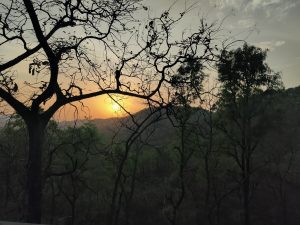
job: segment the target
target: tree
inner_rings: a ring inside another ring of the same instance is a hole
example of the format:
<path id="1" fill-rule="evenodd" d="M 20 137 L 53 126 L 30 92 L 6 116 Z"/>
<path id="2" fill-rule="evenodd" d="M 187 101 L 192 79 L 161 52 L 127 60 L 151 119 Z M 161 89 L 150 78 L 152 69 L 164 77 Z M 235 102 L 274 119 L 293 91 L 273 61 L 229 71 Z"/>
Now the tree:
<path id="1" fill-rule="evenodd" d="M 193 109 L 188 105 L 183 105 L 183 106 L 169 109 L 170 113 L 169 118 L 172 124 L 178 132 L 176 136 L 176 142 L 174 148 L 174 155 L 175 167 L 173 172 L 169 179 L 167 191 L 165 195 L 165 205 L 164 214 L 171 225 L 178 224 L 178 220 L 180 209 L 186 197 L 187 193 L 187 180 L 186 175 L 188 168 L 189 162 L 195 151 L 195 150 L 192 146 L 192 140 L 194 128 L 191 124 L 192 124 L 191 118 L 193 115 Z"/>
<path id="2" fill-rule="evenodd" d="M 216 182 L 216 170 L 218 166 L 218 160 L 216 142 L 215 110 L 216 106 L 216 95 L 214 94 L 216 87 L 209 90 L 197 98 L 201 99 L 199 108 L 200 110 L 200 114 L 196 121 L 196 145 L 198 148 L 200 156 L 203 161 L 203 171 L 206 185 L 205 192 L 204 210 L 205 218 L 207 218 L 208 224 L 213 224 L 213 218 L 219 219 L 219 215 L 214 216 L 212 215 L 213 207 L 213 203 L 212 198 L 216 193 L 213 183 Z M 202 220 L 198 220 L 198 224 L 201 224 Z"/>
<path id="3" fill-rule="evenodd" d="M 0 172 L 1 182 L 0 183 L 1 193 L 0 197 L 1 201 L 0 211 L 1 211 L 0 217 L 8 219 L 13 218 L 17 214 L 17 218 L 20 219 L 24 216 L 24 212 L 23 208 L 25 207 L 24 203 L 24 188 L 25 190 L 24 168 L 26 165 L 24 158 L 26 155 L 26 149 L 23 148 L 27 141 L 24 135 L 24 131 L 26 134 L 26 129 L 25 125 L 19 116 L 12 115 L 7 122 L 5 126 L 1 127 L 0 134 L 0 153 L 1 165 Z"/>
<path id="4" fill-rule="evenodd" d="M 280 77 L 279 73 L 274 73 L 265 62 L 268 52 L 254 46 L 250 46 L 245 43 L 242 48 L 231 51 L 223 51 L 221 57 L 220 63 L 217 64 L 219 74 L 218 78 L 221 83 L 220 103 L 220 115 L 222 115 L 220 127 L 229 141 L 230 148 L 227 153 L 233 158 L 241 173 L 240 179 L 241 189 L 241 194 L 243 203 L 244 225 L 250 225 L 250 211 L 249 207 L 251 188 L 251 176 L 253 172 L 253 155 L 259 144 L 260 138 L 256 131 L 258 115 L 259 117 L 265 108 L 266 102 L 263 97 L 266 94 L 271 90 L 282 88 Z"/>
<path id="5" fill-rule="evenodd" d="M 67 202 L 70 207 L 69 217 L 68 217 L 70 224 L 75 224 L 76 218 L 76 213 L 80 207 L 80 218 L 85 210 L 84 206 L 77 204 L 89 195 L 85 194 L 93 189 L 89 186 L 88 175 L 93 172 L 90 166 L 90 158 L 99 156 L 99 150 L 100 138 L 95 127 L 90 124 L 83 124 L 80 128 L 70 127 L 63 129 L 59 129 L 56 123 L 52 121 L 50 126 L 48 126 L 47 135 L 50 139 L 48 142 L 50 148 L 48 152 L 47 163 L 44 167 L 46 182 L 44 189 L 50 189 L 52 193 L 49 197 L 51 204 L 50 212 L 52 213 L 51 218 L 51 224 L 53 221 L 57 205 L 56 196 L 63 195 L 63 202 Z M 56 143 L 52 140 L 56 138 Z M 64 212 L 61 208 L 60 212 Z"/>
<path id="6" fill-rule="evenodd" d="M 202 83 L 205 76 L 203 64 L 196 59 L 190 58 L 178 68 L 177 73 L 173 76 L 172 83 L 174 90 L 171 101 L 168 108 L 168 117 L 173 126 L 177 129 L 178 133 L 176 140 L 178 140 L 174 149 L 176 153 L 175 156 L 176 167 L 173 175 L 170 179 L 169 190 L 166 194 L 165 198 L 166 200 L 164 214 L 171 225 L 174 225 L 178 223 L 179 213 L 187 194 L 187 187 L 188 187 L 186 175 L 190 161 L 195 152 L 195 148 L 193 145 L 194 134 L 196 129 L 195 123 L 195 119 L 197 111 L 190 105 L 197 100 L 200 100 L 200 95 L 203 90 Z"/>
<path id="7" fill-rule="evenodd" d="M 5 56 L 0 62 L 0 99 L 22 117 L 26 124 L 28 132 L 29 145 L 27 179 L 28 209 L 27 222 L 41 222 L 42 180 L 42 151 L 45 129 L 51 117 L 63 106 L 89 98 L 105 94 L 119 94 L 157 101 L 163 98 L 163 89 L 168 89 L 172 74 L 171 70 L 192 57 L 204 62 L 214 59 L 212 53 L 216 50 L 213 38 L 218 29 L 213 25 L 208 25 L 203 20 L 199 25 L 199 29 L 193 33 L 184 32 L 178 41 L 173 35 L 177 22 L 181 20 L 189 9 L 185 10 L 175 18 L 170 15 L 169 10 L 163 12 L 161 16 L 144 21 L 140 21 L 136 18 L 141 10 L 149 10 L 140 1 L 130 0 L 83 1 L 79 0 L 55 1 L 37 0 L 14 0 L 0 2 L 0 48 L 4 50 Z"/>
<path id="8" fill-rule="evenodd" d="M 112 190 L 111 204 L 108 222 L 109 225 L 119 225 L 119 215 L 121 210 L 122 204 L 124 204 L 125 218 L 125 223 L 130 225 L 130 215 L 131 203 L 134 193 L 136 181 L 138 161 L 141 150 L 146 144 L 153 134 L 155 128 L 153 128 L 154 124 L 164 119 L 163 116 L 162 108 L 151 109 L 143 115 L 136 116 L 129 113 L 129 121 L 123 121 L 118 132 L 125 128 L 129 134 L 125 136 L 125 140 L 118 140 L 116 148 L 119 149 L 112 156 L 116 169 L 114 184 Z M 130 166 L 126 164 L 134 164 Z"/>

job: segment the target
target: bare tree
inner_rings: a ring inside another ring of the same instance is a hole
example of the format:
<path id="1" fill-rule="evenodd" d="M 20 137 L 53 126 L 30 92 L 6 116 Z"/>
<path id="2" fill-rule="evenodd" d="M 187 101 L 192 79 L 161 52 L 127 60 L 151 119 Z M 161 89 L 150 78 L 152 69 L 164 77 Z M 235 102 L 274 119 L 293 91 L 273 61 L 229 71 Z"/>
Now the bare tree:
<path id="1" fill-rule="evenodd" d="M 94 128 L 87 123 L 79 128 L 69 128 L 61 130 L 55 129 L 51 132 L 56 132 L 60 143 L 49 143 L 50 145 L 54 145 L 48 152 L 49 156 L 47 158 L 48 161 L 45 170 L 45 178 L 49 185 L 52 192 L 51 198 L 52 204 L 51 214 L 53 214 L 51 219 L 52 223 L 55 212 L 55 199 L 58 195 L 62 195 L 69 204 L 71 213 L 69 219 L 70 224 L 74 224 L 76 220 L 76 213 L 78 206 L 78 202 L 86 192 L 84 191 L 90 191 L 94 192 L 92 188 L 88 184 L 86 176 L 88 169 L 89 158 L 94 157 L 100 154 L 98 149 L 97 142 L 99 142 L 99 138 Z"/>
<path id="2" fill-rule="evenodd" d="M 5 54 L 0 62 L 0 98 L 23 118 L 27 126 L 29 143 L 28 168 L 27 172 L 28 180 L 28 210 L 27 221 L 40 223 L 41 218 L 42 184 L 41 164 L 45 127 L 55 112 L 65 105 L 85 99 L 105 94 L 119 94 L 157 101 L 161 100 L 164 95 L 163 89 L 168 89 L 171 78 L 173 68 L 193 57 L 204 63 L 212 59 L 215 48 L 213 41 L 218 28 L 199 20 L 199 29 L 194 32 L 183 32 L 180 39 L 176 39 L 174 35 L 176 25 L 190 9 L 185 9 L 175 18 L 170 15 L 169 10 L 164 11 L 161 16 L 143 21 L 136 19 L 141 10 L 149 10 L 140 1 L 128 0 L 85 1 L 79 0 L 55 1 L 37 0 L 13 0 L 0 2 L 0 47 Z"/>
<path id="3" fill-rule="evenodd" d="M 126 224 L 129 224 L 130 216 L 130 206 L 134 193 L 136 178 L 138 159 L 142 148 L 147 144 L 149 139 L 152 136 L 155 129 L 152 125 L 166 118 L 164 116 L 164 108 L 155 108 L 149 110 L 142 115 L 133 115 L 127 112 L 129 116 L 127 120 L 122 123 L 120 128 L 128 130 L 129 133 L 125 139 L 118 142 L 117 143 L 118 146 L 123 146 L 124 150 L 118 154 L 113 158 L 117 158 L 116 163 L 117 170 L 113 188 L 112 196 L 110 213 L 109 218 L 109 224 L 113 225 L 117 225 L 119 222 L 119 214 L 123 203 L 124 204 L 125 218 Z M 133 162 L 133 166 L 132 171 L 130 171 L 131 174 L 126 173 L 126 164 L 130 157 L 133 153 L 134 151 Z M 125 187 L 129 184 L 129 187 Z"/>
<path id="4" fill-rule="evenodd" d="M 215 138 L 216 134 L 215 120 L 214 116 L 216 108 L 216 104 L 217 100 L 216 92 L 217 84 L 212 88 L 208 87 L 209 89 L 208 91 L 204 91 L 198 98 L 200 99 L 200 104 L 199 106 L 200 112 L 195 123 L 196 142 L 196 146 L 197 146 L 204 164 L 203 167 L 205 180 L 206 184 L 204 205 L 205 215 L 210 224 L 212 224 L 212 212 L 213 204 L 212 199 L 214 190 L 212 185 L 213 181 L 213 176 L 218 165 L 218 159 L 217 159 Z M 199 219 L 198 224 L 202 223 Z"/>

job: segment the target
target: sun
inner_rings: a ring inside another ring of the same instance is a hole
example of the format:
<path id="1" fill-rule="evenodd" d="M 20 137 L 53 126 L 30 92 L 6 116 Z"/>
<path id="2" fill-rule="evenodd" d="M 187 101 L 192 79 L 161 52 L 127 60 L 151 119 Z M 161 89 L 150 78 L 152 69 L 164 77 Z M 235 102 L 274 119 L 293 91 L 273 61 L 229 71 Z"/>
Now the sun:
<path id="1" fill-rule="evenodd" d="M 119 112 L 121 109 L 120 105 L 118 103 L 114 102 L 111 104 L 112 111 L 113 110 L 115 112 Z"/>

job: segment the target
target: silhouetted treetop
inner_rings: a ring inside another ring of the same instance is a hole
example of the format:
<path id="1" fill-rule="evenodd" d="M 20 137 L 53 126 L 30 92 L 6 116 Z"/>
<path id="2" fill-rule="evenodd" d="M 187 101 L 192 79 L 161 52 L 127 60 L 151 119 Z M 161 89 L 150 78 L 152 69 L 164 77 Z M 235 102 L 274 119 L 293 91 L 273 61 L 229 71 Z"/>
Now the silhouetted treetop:
<path id="1" fill-rule="evenodd" d="M 222 84 L 223 87 L 222 90 L 225 93 L 231 94 L 235 93 L 237 96 L 242 97 L 246 94 L 250 95 L 260 90 L 275 89 L 282 88 L 282 84 L 280 74 L 273 71 L 269 67 L 266 62 L 267 50 L 263 50 L 254 46 L 250 46 L 245 43 L 242 48 L 237 48 L 236 50 L 228 51 L 223 51 L 221 55 L 221 59 L 217 66 L 219 74 L 218 79 Z"/>

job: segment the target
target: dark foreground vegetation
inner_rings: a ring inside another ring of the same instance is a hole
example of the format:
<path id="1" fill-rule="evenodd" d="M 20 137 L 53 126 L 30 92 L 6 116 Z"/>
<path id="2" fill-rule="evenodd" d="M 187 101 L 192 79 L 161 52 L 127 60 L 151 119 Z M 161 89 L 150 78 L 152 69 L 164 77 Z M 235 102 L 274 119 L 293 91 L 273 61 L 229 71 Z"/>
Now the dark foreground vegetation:
<path id="1" fill-rule="evenodd" d="M 44 146 L 43 175 L 43 222 L 51 224 L 190 224 L 244 224 L 244 197 L 248 194 L 248 211 L 251 224 L 297 225 L 300 220 L 300 211 L 299 138 L 300 87 L 284 91 L 279 90 L 260 97 L 267 103 L 267 107 L 255 120 L 251 137 L 256 144 L 250 156 L 248 176 L 243 166 L 248 159 L 238 145 L 241 132 L 234 133 L 233 128 L 227 132 L 233 132 L 230 139 L 225 131 L 225 113 L 221 110 L 211 111 L 188 107 L 178 107 L 171 110 L 152 113 L 148 110 L 142 111 L 135 115 L 135 124 L 131 118 L 100 120 L 94 120 L 74 127 L 72 123 L 57 124 L 53 121 L 47 127 L 47 140 Z M 0 218 L 7 220 L 24 220 L 26 215 L 26 157 L 28 149 L 25 125 L 19 117 L 12 117 L 1 130 L 0 167 L 1 185 L 0 203 Z M 245 182 L 248 178 L 248 193 L 245 193 Z"/>
<path id="2" fill-rule="evenodd" d="M 271 70 L 266 63 L 267 51 L 235 40 L 222 33 L 222 22 L 209 23 L 203 18 L 191 23 L 197 23 L 197 28 L 190 30 L 180 26 L 193 8 L 187 6 L 180 12 L 173 12 L 171 7 L 162 11 L 159 16 L 152 16 L 147 5 L 138 0 L 67 0 L 16 0 L 0 2 L 0 114 L 14 114 L 0 129 L 0 219 L 38 223 L 73 225 L 81 224 L 96 225 L 201 225 L 298 225 L 300 220 L 299 151 L 299 126 L 300 88 L 284 90 L 280 75 Z M 149 107 L 138 114 L 119 119 L 82 122 L 57 124 L 52 118 L 66 106 L 85 107 L 81 101 L 106 94 L 118 103 L 117 96 L 143 99 Z M 212 69 L 217 73 L 216 85 L 212 87 Z"/>

